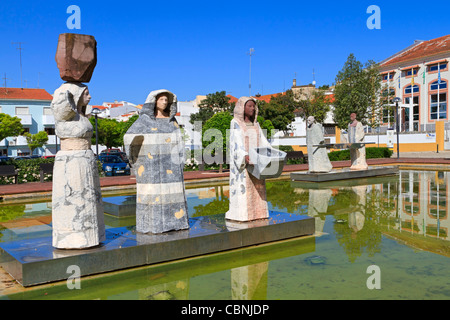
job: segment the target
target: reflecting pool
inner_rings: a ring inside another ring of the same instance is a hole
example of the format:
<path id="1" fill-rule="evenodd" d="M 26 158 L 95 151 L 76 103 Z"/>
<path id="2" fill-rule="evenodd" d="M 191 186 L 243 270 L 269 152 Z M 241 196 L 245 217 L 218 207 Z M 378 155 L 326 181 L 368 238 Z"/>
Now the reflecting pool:
<path id="1" fill-rule="evenodd" d="M 401 170 L 396 176 L 315 184 L 279 180 L 267 182 L 268 209 L 314 217 L 316 222 L 316 236 L 295 239 L 172 262 L 82 278 L 80 290 L 70 290 L 64 282 L 29 288 L 17 293 L 4 294 L 0 283 L 0 299 L 133 299 L 156 300 L 187 299 L 198 300 L 221 299 L 271 299 L 450 299 L 449 197 L 450 172 L 436 171 Z M 0 242 L 47 236 L 51 235 L 51 203 L 34 203 L 22 205 L 0 205 Z M 225 213 L 228 209 L 229 186 L 214 186 L 207 188 L 187 189 L 189 213 L 191 217 Z M 133 225 L 134 217 L 118 218 L 106 215 L 107 228 Z M 381 289 L 369 289 L 373 273 L 367 270 L 372 265 L 379 266 Z"/>

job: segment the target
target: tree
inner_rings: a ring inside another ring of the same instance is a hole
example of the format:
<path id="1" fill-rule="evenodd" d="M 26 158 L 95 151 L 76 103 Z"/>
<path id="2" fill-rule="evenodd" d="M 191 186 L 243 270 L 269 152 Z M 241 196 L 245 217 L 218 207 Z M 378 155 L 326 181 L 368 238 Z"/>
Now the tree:
<path id="1" fill-rule="evenodd" d="M 272 133 L 273 135 L 275 129 L 271 121 L 269 120 L 265 120 L 262 116 L 259 116 L 258 115 L 257 120 L 267 139 L 269 139 L 272 137 Z"/>
<path id="2" fill-rule="evenodd" d="M 230 98 L 226 96 L 226 91 L 222 91 L 212 94 L 208 94 L 206 97 L 199 105 L 200 108 L 208 108 L 212 109 L 215 113 L 220 112 L 232 112 L 234 108 L 235 103 L 230 103 Z"/>
<path id="3" fill-rule="evenodd" d="M 222 167 L 224 160 L 223 155 L 226 151 L 229 130 L 231 121 L 233 118 L 229 112 L 219 112 L 206 122 L 202 129 L 202 136 L 204 151 L 203 153 L 207 164 L 211 164 L 214 162 L 220 164 L 220 172 L 222 171 Z"/>
<path id="4" fill-rule="evenodd" d="M 44 146 L 47 142 L 48 140 L 48 136 L 47 132 L 43 131 L 41 131 L 35 134 L 33 134 L 27 133 L 29 132 L 24 133 L 25 138 L 26 136 L 27 144 L 30 150 L 30 154 L 34 154 L 33 153 L 36 148 L 40 148 Z"/>
<path id="5" fill-rule="evenodd" d="M 123 130 L 121 124 L 117 120 L 113 119 L 108 119 L 98 118 L 98 124 L 97 122 L 98 129 L 98 133 L 94 131 L 94 134 L 92 138 L 92 144 L 96 144 L 96 134 L 98 134 L 98 140 L 99 144 L 106 146 L 108 149 L 114 147 L 121 147 L 123 144 Z M 90 120 L 95 130 L 95 118 L 91 116 Z"/>
<path id="6" fill-rule="evenodd" d="M 285 95 L 272 96 L 270 102 L 267 103 L 261 100 L 258 104 L 259 110 L 259 114 L 265 119 L 270 119 L 275 129 L 282 131 L 286 134 L 290 130 L 292 130 L 292 123 L 295 119 L 294 111 L 300 108 L 301 104 L 295 100 L 292 90 L 288 90 Z"/>
<path id="7" fill-rule="evenodd" d="M 21 123 L 21 119 L 17 117 L 12 117 L 6 114 L 2 113 L 0 113 L 0 141 L 8 137 L 15 137 L 21 135 L 23 131 L 23 127 Z"/>
<path id="8" fill-rule="evenodd" d="M 199 105 L 200 111 L 195 114 L 191 114 L 190 121 L 191 124 L 195 124 L 195 122 L 200 122 L 203 126 L 207 120 L 213 117 L 213 115 L 219 112 L 226 112 L 230 113 L 234 110 L 235 102 L 230 102 L 230 98 L 226 96 L 226 91 L 221 91 L 216 93 L 208 94 L 206 97 Z M 200 128 L 196 127 L 195 126 L 194 130 L 200 131 Z"/>
<path id="9" fill-rule="evenodd" d="M 300 114 L 301 118 L 306 121 L 309 116 L 313 116 L 318 123 L 323 123 L 326 118 L 327 114 L 330 110 L 330 106 L 331 102 L 329 96 L 325 95 L 325 91 L 321 90 L 314 90 L 311 95 L 306 97 L 306 99 L 300 101 L 301 105 Z"/>
<path id="10" fill-rule="evenodd" d="M 354 55 L 350 54 L 342 69 L 336 77 L 334 112 L 334 120 L 338 127 L 342 129 L 347 128 L 350 121 L 349 117 L 352 112 L 357 113 L 357 118 L 364 125 L 368 125 L 372 127 L 377 126 L 380 118 L 381 107 L 378 97 L 381 85 L 378 66 L 375 62 L 369 61 L 364 65 L 356 59 Z"/>

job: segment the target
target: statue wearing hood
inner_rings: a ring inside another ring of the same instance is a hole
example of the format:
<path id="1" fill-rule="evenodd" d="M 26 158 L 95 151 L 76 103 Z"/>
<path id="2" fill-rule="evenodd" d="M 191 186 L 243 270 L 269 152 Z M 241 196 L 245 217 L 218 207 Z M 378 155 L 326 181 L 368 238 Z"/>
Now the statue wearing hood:
<path id="1" fill-rule="evenodd" d="M 151 233 L 158 234 L 174 230 L 189 229 L 189 223 L 185 193 L 184 176 L 184 141 L 178 124 L 175 118 L 177 111 L 177 97 L 172 93 L 166 90 L 158 90 L 150 93 L 143 107 L 138 119 L 129 129 L 124 137 L 125 148 L 131 165 L 134 167 L 137 183 L 136 222 L 136 231 L 142 233 Z"/>
<path id="2" fill-rule="evenodd" d="M 314 147 L 314 145 L 321 145 L 325 144 L 322 124 L 316 122 L 314 116 L 307 117 L 307 128 L 306 137 L 308 158 L 309 172 L 319 172 L 326 173 L 332 171 L 332 165 L 329 159 L 326 148 L 322 147 Z"/>
<path id="3" fill-rule="evenodd" d="M 53 247 L 61 249 L 82 249 L 97 246 L 105 239 L 104 213 L 96 158 L 91 148 L 91 138 L 93 134 L 93 128 L 85 114 L 85 109 L 91 98 L 87 86 L 78 82 L 67 82 L 55 91 L 51 106 L 55 119 L 56 135 L 61 139 L 61 150 L 56 154 L 53 175 L 52 207 Z"/>
<path id="4" fill-rule="evenodd" d="M 247 167 L 252 165 L 249 155 L 249 151 L 253 148 L 271 147 L 263 133 L 257 121 L 258 111 L 256 100 L 248 97 L 241 97 L 236 104 L 234 111 L 234 117 L 230 125 L 230 141 L 229 145 L 230 155 L 230 203 L 229 210 L 226 214 L 226 219 L 238 221 L 250 221 L 269 218 L 266 196 L 266 188 L 264 179 L 258 179 L 248 172 Z"/>

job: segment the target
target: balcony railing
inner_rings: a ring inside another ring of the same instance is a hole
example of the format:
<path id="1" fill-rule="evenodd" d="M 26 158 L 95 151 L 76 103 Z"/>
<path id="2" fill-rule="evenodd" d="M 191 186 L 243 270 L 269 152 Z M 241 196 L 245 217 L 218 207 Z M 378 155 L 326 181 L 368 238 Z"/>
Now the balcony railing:
<path id="1" fill-rule="evenodd" d="M 15 116 L 21 119 L 21 124 L 27 126 L 31 126 L 32 124 L 32 116 L 30 115 L 17 115 Z"/>
<path id="2" fill-rule="evenodd" d="M 42 121 L 44 126 L 55 125 L 55 123 L 54 116 L 52 115 L 43 115 Z"/>

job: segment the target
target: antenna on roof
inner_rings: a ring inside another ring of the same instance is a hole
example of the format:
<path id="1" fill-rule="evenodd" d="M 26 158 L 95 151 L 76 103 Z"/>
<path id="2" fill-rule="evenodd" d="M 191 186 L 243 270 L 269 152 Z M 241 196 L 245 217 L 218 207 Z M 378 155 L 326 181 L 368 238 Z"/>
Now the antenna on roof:
<path id="1" fill-rule="evenodd" d="M 249 97 L 251 97 L 251 61 L 252 55 L 253 55 L 255 51 L 254 48 L 250 48 L 248 53 L 246 54 L 250 56 L 250 64 L 249 81 Z"/>
<path id="2" fill-rule="evenodd" d="M 23 42 L 12 42 L 12 46 L 13 45 L 17 44 L 19 46 L 15 49 L 19 50 L 20 62 L 20 66 L 21 82 L 21 87 L 23 90 L 22 75 L 22 50 L 25 50 L 22 47 Z"/>
<path id="3" fill-rule="evenodd" d="M 315 71 L 313 68 L 313 80 L 312 84 L 315 86 L 316 85 L 315 76 Z"/>
<path id="4" fill-rule="evenodd" d="M 4 87 L 6 95 L 8 93 L 7 88 L 7 80 L 12 80 L 6 77 L 6 73 L 5 73 L 3 78 L 4 82 Z"/>

